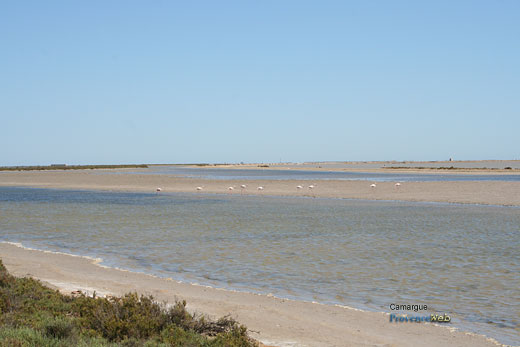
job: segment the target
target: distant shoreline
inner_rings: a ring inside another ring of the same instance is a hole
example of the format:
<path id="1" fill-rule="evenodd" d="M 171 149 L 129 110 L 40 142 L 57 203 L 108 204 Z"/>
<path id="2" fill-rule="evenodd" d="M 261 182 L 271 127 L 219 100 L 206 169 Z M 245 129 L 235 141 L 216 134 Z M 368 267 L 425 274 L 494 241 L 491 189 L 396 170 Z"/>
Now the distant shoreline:
<path id="1" fill-rule="evenodd" d="M 486 171 L 491 170 L 495 172 L 520 172 L 520 169 L 514 169 L 510 167 L 505 167 L 504 169 L 496 168 L 485 168 L 487 167 L 479 168 L 468 168 L 449 166 L 451 167 L 427 167 L 419 166 L 415 167 L 397 166 L 393 166 L 391 167 L 383 167 L 382 169 L 388 170 L 386 169 L 411 170 L 451 170 L 474 171 Z"/>
<path id="2" fill-rule="evenodd" d="M 0 171 L 39 171 L 88 170 L 117 169 L 146 169 L 152 167 L 163 167 L 167 166 L 197 168 L 232 169 L 242 170 L 247 169 L 278 170 L 317 171 L 342 172 L 386 172 L 390 171 L 395 172 L 424 173 L 433 174 L 437 173 L 448 174 L 502 174 L 506 175 L 515 174 L 520 174 L 520 160 L 479 160 L 475 161 L 337 161 L 290 163 L 192 163 L 158 164 L 112 164 L 78 165 L 55 164 L 49 165 L 11 166 L 0 166 Z"/>
<path id="3" fill-rule="evenodd" d="M 449 175 L 453 174 L 480 175 L 520 175 L 520 169 L 479 168 L 456 168 L 452 169 L 448 168 L 424 167 L 389 167 L 367 168 L 334 168 L 318 166 L 314 167 L 282 166 L 257 166 L 244 164 L 242 165 L 217 165 L 213 166 L 183 165 L 180 167 L 215 169 L 249 170 L 255 169 L 264 170 L 284 170 L 307 171 L 340 172 L 365 173 L 386 173 L 390 172 L 395 173 L 433 174 L 438 174 Z M 150 165 L 151 168 L 157 165 Z"/>
<path id="4" fill-rule="evenodd" d="M 258 163 L 236 164 L 201 164 L 183 165 L 189 167 L 239 169 L 291 170 L 310 171 L 353 172 L 368 172 L 385 173 L 390 169 L 394 172 L 399 172 L 437 174 L 437 173 L 448 174 L 502 174 L 506 175 L 511 174 L 520 174 L 520 160 L 483 160 L 479 161 L 356 161 L 346 162 L 342 161 L 328 162 L 279 163 Z"/>
<path id="5" fill-rule="evenodd" d="M 148 168 L 149 166 L 145 164 L 134 164 L 112 165 L 75 165 L 57 164 L 52 165 L 42 166 L 1 166 L 0 171 L 35 171 L 58 170 L 78 170 L 111 169 L 116 169 L 139 168 Z"/>

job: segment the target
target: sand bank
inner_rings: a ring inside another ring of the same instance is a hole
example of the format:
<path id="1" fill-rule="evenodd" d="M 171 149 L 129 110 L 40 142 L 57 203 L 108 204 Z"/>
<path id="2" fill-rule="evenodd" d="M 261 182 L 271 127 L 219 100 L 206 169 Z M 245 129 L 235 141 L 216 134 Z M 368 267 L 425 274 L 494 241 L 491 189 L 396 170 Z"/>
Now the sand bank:
<path id="1" fill-rule="evenodd" d="M 158 300 L 172 302 L 176 299 L 186 299 L 190 310 L 207 314 L 214 318 L 229 314 L 249 328 L 251 336 L 266 344 L 280 346 L 470 346 L 496 346 L 497 342 L 479 335 L 466 333 L 426 323 L 390 323 L 388 315 L 383 313 L 365 312 L 349 308 L 282 299 L 270 296 L 216 289 L 203 286 L 188 284 L 132 272 L 98 266 L 95 260 L 67 255 L 24 249 L 11 244 L 0 243 L 0 256 L 8 270 L 15 276 L 31 276 L 51 285 L 67 293 L 74 290 L 95 291 L 99 294 L 120 295 L 130 291 L 154 295 Z"/>
<path id="2" fill-rule="evenodd" d="M 117 174 L 103 174 L 96 170 L 62 171 L 56 171 L 0 172 L 0 186 L 23 186 L 68 189 L 83 189 L 144 192 L 155 192 L 156 187 L 161 187 L 163 192 L 184 192 L 197 193 L 196 187 L 203 187 L 202 193 L 250 194 L 286 196 L 306 196 L 359 199 L 445 202 L 520 206 L 520 181 L 450 181 L 428 182 L 403 182 L 399 188 L 394 187 L 394 182 L 379 182 L 375 188 L 370 187 L 371 181 L 322 180 L 318 181 L 274 180 L 209 180 L 178 177 L 171 175 L 139 174 L 127 174 L 122 170 Z M 242 192 L 239 186 L 244 183 L 249 186 Z M 230 186 L 237 187 L 231 193 L 226 189 Z M 307 187 L 312 184 L 316 187 L 311 190 Z M 297 189 L 296 185 L 302 185 L 303 189 Z M 256 188 L 260 186 L 265 188 L 260 191 Z"/>
<path id="3" fill-rule="evenodd" d="M 520 160 L 478 160 L 476 161 L 350 161 L 344 162 L 336 161 L 314 162 L 295 163 L 241 164 L 218 164 L 210 167 L 245 169 L 259 168 L 266 169 L 284 169 L 307 170 L 345 171 L 360 172 L 385 172 L 389 168 L 394 168 L 389 172 L 399 172 L 398 168 L 404 168 L 403 172 L 412 172 L 418 168 L 423 168 L 414 172 L 424 173 L 438 173 L 447 174 L 451 173 L 460 174 L 520 174 Z M 452 167 L 456 170 L 438 170 L 441 168 L 449 168 Z"/>

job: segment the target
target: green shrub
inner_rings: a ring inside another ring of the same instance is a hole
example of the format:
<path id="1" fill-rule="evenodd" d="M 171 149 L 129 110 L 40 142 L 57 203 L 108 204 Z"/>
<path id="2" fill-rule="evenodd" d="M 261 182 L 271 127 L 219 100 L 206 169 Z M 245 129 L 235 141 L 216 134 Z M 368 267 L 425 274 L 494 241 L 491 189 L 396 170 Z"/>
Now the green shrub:
<path id="1" fill-rule="evenodd" d="M 48 337 L 62 339 L 68 338 L 72 336 L 74 332 L 74 326 L 71 320 L 67 319 L 59 318 L 55 318 L 46 323 L 43 329 L 44 335 Z"/>
<path id="2" fill-rule="evenodd" d="M 178 301 L 170 306 L 156 302 L 152 296 L 140 296 L 136 293 L 129 293 L 121 297 L 100 298 L 83 295 L 72 297 L 64 295 L 43 285 L 39 281 L 29 278 L 15 278 L 8 273 L 0 259 L 0 346 L 169 346 L 257 346 L 255 342 L 248 337 L 246 328 L 229 317 L 224 317 L 216 321 L 210 320 L 203 316 L 197 316 L 188 312 L 185 301 Z"/>

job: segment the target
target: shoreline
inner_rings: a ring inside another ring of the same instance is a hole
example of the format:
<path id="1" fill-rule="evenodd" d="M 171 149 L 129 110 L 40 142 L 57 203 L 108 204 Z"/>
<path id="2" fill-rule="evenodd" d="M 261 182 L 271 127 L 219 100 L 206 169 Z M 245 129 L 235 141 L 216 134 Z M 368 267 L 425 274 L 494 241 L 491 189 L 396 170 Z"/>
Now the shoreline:
<path id="1" fill-rule="evenodd" d="M 236 164 L 206 164 L 178 165 L 194 168 L 198 167 L 203 168 L 248 169 L 283 170 L 316 171 L 347 172 L 363 172 L 380 173 L 391 172 L 398 173 L 429 174 L 440 174 L 491 175 L 495 174 L 504 175 L 516 175 L 520 174 L 520 160 L 466 160 L 444 161 L 397 161 L 325 161 L 293 163 L 258 163 Z"/>
<path id="2" fill-rule="evenodd" d="M 301 198 L 305 199 L 351 201 L 393 203 L 399 203 L 444 205 L 467 206 L 496 207 L 507 208 L 520 208 L 520 204 L 500 204 L 469 202 L 445 201 L 417 200 L 382 199 L 362 198 L 338 197 L 303 195 L 284 195 L 254 194 L 246 193 L 242 194 L 233 194 L 232 198 L 253 198 L 258 197 L 288 199 L 294 198 L 296 199 Z M 27 189 L 41 189 L 84 192 L 126 193 L 143 194 L 153 194 L 149 191 L 145 190 L 124 190 L 93 188 L 81 188 L 33 186 L 20 186 L 4 185 L 0 184 L 0 187 Z M 177 191 L 166 192 L 162 191 L 160 195 L 176 194 L 205 197 L 224 197 L 229 198 L 231 194 L 222 192 L 201 192 L 195 193 L 191 192 Z M 65 253 L 67 255 L 83 257 L 84 256 Z M 45 250 L 34 249 L 39 251 L 48 252 Z M 13 244 L 17 244 L 15 241 Z M 28 249 L 31 250 L 30 246 Z"/>
<path id="3" fill-rule="evenodd" d="M 260 170 L 273 171 L 277 170 L 306 171 L 329 172 L 362 173 L 392 173 L 442 175 L 484 175 L 502 175 L 506 176 L 511 175 L 520 175 L 520 169 L 514 169 L 510 170 L 502 169 L 461 168 L 447 169 L 428 167 L 391 167 L 369 168 L 341 168 L 315 167 L 281 166 L 260 167 L 251 165 L 221 165 L 201 167 L 197 166 L 179 166 L 182 167 L 197 169 L 221 169 L 244 170 Z M 154 164 L 149 166 L 153 168 Z"/>
<path id="4" fill-rule="evenodd" d="M 250 332 L 250 336 L 266 345 L 287 346 L 323 346 L 334 345 L 349 346 L 387 344 L 410 346 L 418 345 L 435 346 L 440 344 L 458 346 L 504 346 L 492 338 L 459 330 L 451 326 L 440 326 L 430 323 L 420 324 L 402 323 L 395 325 L 388 322 L 389 313 L 366 311 L 342 305 L 331 305 L 314 302 L 281 298 L 276 296 L 207 286 L 202 284 L 188 283 L 144 273 L 110 267 L 101 264 L 101 259 L 59 252 L 34 249 L 3 240 L 0 244 L 0 257 L 9 271 L 16 276 L 29 276 L 40 280 L 67 294 L 78 289 L 105 295 L 121 295 L 130 291 L 135 291 L 141 294 L 152 294 L 158 300 L 171 302 L 175 299 L 187 299 L 189 311 L 207 314 L 211 317 L 220 317 L 228 314 L 247 326 Z"/>
<path id="5" fill-rule="evenodd" d="M 101 174 L 86 170 L 73 170 L 69 171 L 54 171 L 0 172 L 0 186 L 71 189 L 155 193 L 157 188 L 167 193 L 212 193 L 238 196 L 243 195 L 338 198 L 369 200 L 438 202 L 510 206 L 520 206 L 520 181 L 440 181 L 402 182 L 398 188 L 393 181 L 375 183 L 378 187 L 370 188 L 371 180 L 269 180 L 263 179 L 231 180 L 200 179 L 157 174 L 129 174 L 122 170 L 115 174 Z M 241 184 L 247 184 L 248 188 L 243 191 L 239 188 Z M 236 187 L 232 192 L 227 188 L 231 186 Z M 312 190 L 306 186 L 315 185 Z M 198 192 L 195 187 L 203 187 Z M 296 189 L 299 184 L 303 189 Z M 261 186 L 264 190 L 256 190 Z"/>

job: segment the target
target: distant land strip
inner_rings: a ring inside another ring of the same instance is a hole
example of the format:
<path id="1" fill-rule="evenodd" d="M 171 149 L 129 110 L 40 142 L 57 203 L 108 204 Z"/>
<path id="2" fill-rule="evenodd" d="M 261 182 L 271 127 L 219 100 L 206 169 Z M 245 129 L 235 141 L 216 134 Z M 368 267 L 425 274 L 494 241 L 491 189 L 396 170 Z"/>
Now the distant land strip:
<path id="1" fill-rule="evenodd" d="M 483 170 L 517 170 L 519 169 L 514 169 L 511 167 L 506 167 L 502 169 L 498 168 L 488 168 L 486 167 L 478 168 L 456 167 L 452 166 L 448 167 L 435 167 L 413 166 L 389 166 L 387 167 L 385 166 L 380 168 L 384 169 L 415 170 L 461 170 L 465 171 L 472 170 L 478 170 L 482 171 Z"/>
<path id="2" fill-rule="evenodd" d="M 0 167 L 0 171 L 22 171 L 45 170 L 72 170 L 95 169 L 110 169 L 133 168 L 148 168 L 148 165 L 144 164 L 122 165 L 76 165 L 56 164 L 45 166 L 16 166 Z"/>

